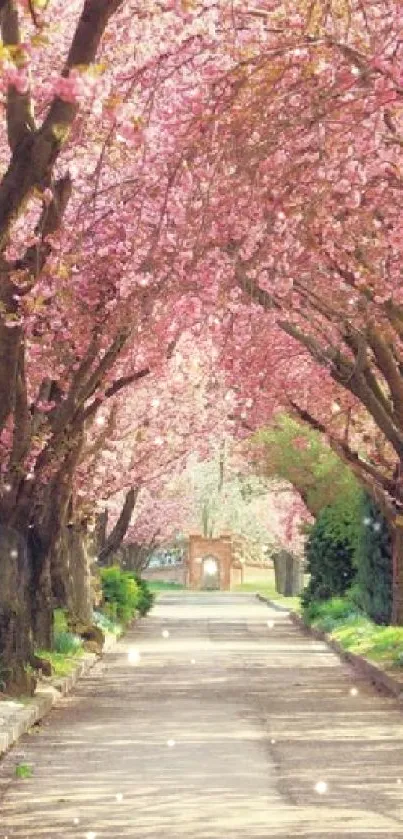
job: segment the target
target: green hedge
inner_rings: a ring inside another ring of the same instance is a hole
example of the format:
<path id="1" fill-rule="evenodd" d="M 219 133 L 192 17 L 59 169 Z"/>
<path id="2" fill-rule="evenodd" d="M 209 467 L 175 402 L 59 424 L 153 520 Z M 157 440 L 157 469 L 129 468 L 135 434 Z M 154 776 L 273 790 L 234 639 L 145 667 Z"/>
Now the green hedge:
<path id="1" fill-rule="evenodd" d="M 333 596 L 343 595 L 350 587 L 356 575 L 356 569 L 354 563 L 354 558 L 358 540 L 359 526 L 358 503 L 352 503 L 350 498 L 349 503 L 341 502 L 324 508 L 318 516 L 310 531 L 305 550 L 307 567 L 307 571 L 310 575 L 310 581 L 302 596 L 302 601 L 304 608 L 313 601 L 327 600 Z"/>
<path id="2" fill-rule="evenodd" d="M 392 606 L 392 542 L 387 522 L 373 501 L 367 494 L 363 494 L 360 507 L 360 528 L 359 537 L 355 554 L 355 563 L 357 571 L 356 582 L 352 594 L 359 607 L 377 624 L 388 624 L 391 618 Z"/>
<path id="3" fill-rule="evenodd" d="M 110 619 L 119 621 L 124 624 L 129 622 L 137 613 L 144 615 L 149 611 L 153 603 L 153 596 L 146 583 L 137 576 L 129 572 L 123 571 L 117 566 L 101 568 L 101 579 L 103 599 L 103 610 Z"/>
<path id="4" fill-rule="evenodd" d="M 305 611 L 315 604 L 348 594 L 351 602 L 377 624 L 388 624 L 391 616 L 392 600 L 392 554 L 391 539 L 387 523 L 374 502 L 367 493 L 361 492 L 353 499 L 345 498 L 327 507 L 320 513 L 310 531 L 305 550 L 310 581 L 302 596 L 302 603 Z"/>

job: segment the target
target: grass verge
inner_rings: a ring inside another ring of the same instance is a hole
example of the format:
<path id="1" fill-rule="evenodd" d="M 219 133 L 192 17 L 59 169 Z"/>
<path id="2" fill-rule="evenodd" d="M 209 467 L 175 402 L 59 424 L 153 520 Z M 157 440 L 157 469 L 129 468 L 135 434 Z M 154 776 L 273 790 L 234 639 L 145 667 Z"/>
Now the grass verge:
<path id="1" fill-rule="evenodd" d="M 78 662 L 85 652 L 83 648 L 79 648 L 76 652 L 69 655 L 67 655 L 53 651 L 43 650 L 38 650 L 37 655 L 44 659 L 48 660 L 51 664 L 53 669 L 53 675 L 56 677 L 68 677 L 75 669 Z"/>
<path id="2" fill-rule="evenodd" d="M 240 584 L 233 588 L 234 591 L 240 591 L 257 593 L 286 608 L 301 614 L 301 603 L 299 597 L 286 597 L 278 593 L 275 588 L 274 579 L 265 583 L 254 582 Z"/>
<path id="3" fill-rule="evenodd" d="M 174 582 L 154 581 L 147 581 L 147 584 L 150 590 L 155 592 L 169 590 L 184 590 L 185 586 L 183 584 Z"/>
<path id="4" fill-rule="evenodd" d="M 385 669 L 403 668 L 403 627 L 387 626 L 380 626 L 375 624 L 364 615 L 346 598 L 334 598 L 319 604 L 312 604 L 304 610 L 303 617 L 307 624 L 328 634 L 339 643 L 342 648 L 381 665 Z"/>

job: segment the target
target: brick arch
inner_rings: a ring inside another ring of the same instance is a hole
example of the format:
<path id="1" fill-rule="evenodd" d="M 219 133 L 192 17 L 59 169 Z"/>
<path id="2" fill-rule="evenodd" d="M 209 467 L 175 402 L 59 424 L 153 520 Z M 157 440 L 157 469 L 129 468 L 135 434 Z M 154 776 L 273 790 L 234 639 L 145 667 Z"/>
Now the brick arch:
<path id="1" fill-rule="evenodd" d="M 224 536 L 211 539 L 197 535 L 190 535 L 188 545 L 188 553 L 186 563 L 186 587 L 193 589 L 199 589 L 202 587 L 203 573 L 203 558 L 212 557 L 217 560 L 219 567 L 219 588 L 222 590 L 229 590 L 231 583 L 231 568 L 234 560 L 232 542 L 231 537 Z"/>

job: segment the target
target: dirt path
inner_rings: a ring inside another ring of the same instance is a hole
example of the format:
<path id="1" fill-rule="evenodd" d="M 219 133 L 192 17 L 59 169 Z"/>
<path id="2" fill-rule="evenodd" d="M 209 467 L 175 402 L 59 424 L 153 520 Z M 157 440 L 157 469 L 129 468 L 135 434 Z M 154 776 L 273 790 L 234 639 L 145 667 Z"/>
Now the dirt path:
<path id="1" fill-rule="evenodd" d="M 49 717 L 38 733 L 25 737 L 0 765 L 0 838 L 19 839 L 122 839 L 251 839 L 267 837 L 338 839 L 342 837 L 396 839 L 403 837 L 403 712 L 393 699 L 376 694 L 370 686 L 356 678 L 323 644 L 301 635 L 284 614 L 269 609 L 249 595 L 201 594 L 165 594 L 151 617 L 141 622 Z M 31 779 L 13 779 L 14 766 L 21 761 L 34 766 Z M 314 788 L 318 783 L 327 785 L 322 793 Z"/>

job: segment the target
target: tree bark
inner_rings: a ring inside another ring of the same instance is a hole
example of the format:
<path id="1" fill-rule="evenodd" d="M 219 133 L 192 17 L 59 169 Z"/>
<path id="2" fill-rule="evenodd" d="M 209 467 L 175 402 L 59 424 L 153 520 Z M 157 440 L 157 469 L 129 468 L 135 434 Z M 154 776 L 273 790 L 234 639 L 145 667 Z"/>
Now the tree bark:
<path id="1" fill-rule="evenodd" d="M 118 520 L 100 551 L 98 558 L 100 565 L 107 565 L 119 548 L 128 529 L 139 492 L 139 488 L 131 488 L 128 492 Z"/>
<path id="2" fill-rule="evenodd" d="M 33 652 L 31 629 L 30 588 L 31 579 L 30 570 L 30 558 L 26 540 L 23 536 L 10 528 L 0 527 L 0 691 L 5 691 L 11 694 L 32 694 L 35 686 L 35 680 L 25 667 Z"/>

